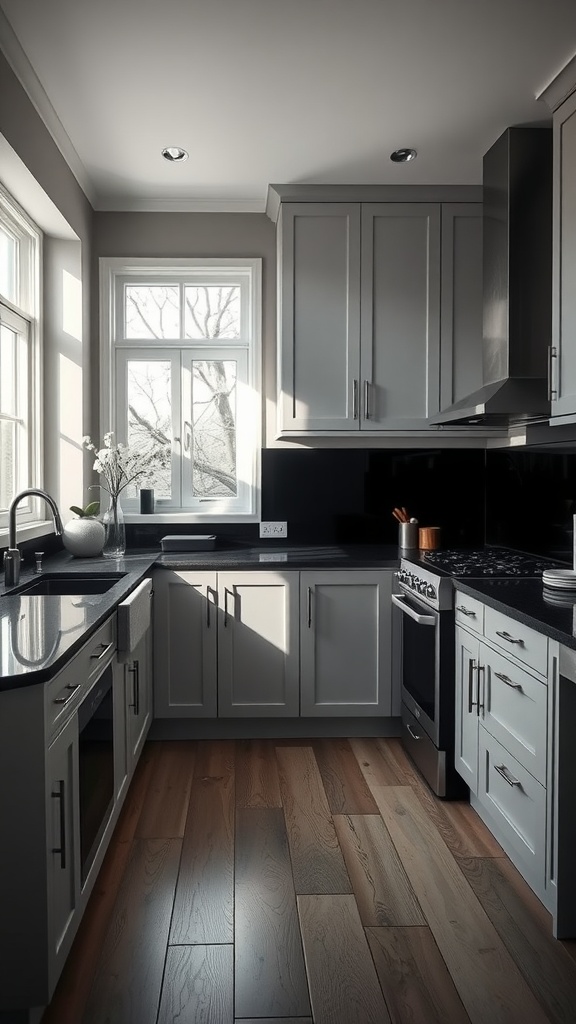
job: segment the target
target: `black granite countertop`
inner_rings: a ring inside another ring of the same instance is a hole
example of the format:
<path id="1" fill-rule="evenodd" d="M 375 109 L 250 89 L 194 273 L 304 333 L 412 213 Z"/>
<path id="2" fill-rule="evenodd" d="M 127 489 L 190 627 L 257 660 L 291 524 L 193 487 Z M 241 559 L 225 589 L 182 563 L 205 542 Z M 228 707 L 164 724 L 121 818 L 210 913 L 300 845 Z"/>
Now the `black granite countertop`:
<path id="1" fill-rule="evenodd" d="M 558 590 L 543 589 L 542 578 L 464 579 L 454 578 L 454 588 L 479 599 L 490 606 L 529 626 L 568 647 L 576 650 L 576 595 Z"/>
<path id="2" fill-rule="evenodd" d="M 120 572 L 126 574 L 105 593 L 42 597 L 15 593 L 22 585 L 41 578 L 30 569 L 22 570 L 18 588 L 7 588 L 0 583 L 0 691 L 45 682 L 59 672 L 90 636 L 153 567 L 177 570 L 227 570 L 282 569 L 395 568 L 399 563 L 398 548 L 392 545 L 372 546 L 280 546 L 270 543 L 259 546 L 226 548 L 209 551 L 164 554 L 157 549 L 128 551 L 123 559 L 74 558 L 64 551 L 45 560 L 42 575 L 76 574 L 84 576 Z"/>

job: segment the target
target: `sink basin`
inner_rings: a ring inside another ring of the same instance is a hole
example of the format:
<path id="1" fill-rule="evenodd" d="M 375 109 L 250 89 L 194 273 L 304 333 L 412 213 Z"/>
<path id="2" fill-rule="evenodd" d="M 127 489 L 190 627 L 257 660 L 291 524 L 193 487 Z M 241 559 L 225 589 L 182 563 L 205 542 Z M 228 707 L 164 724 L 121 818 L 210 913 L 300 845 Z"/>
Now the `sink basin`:
<path id="1" fill-rule="evenodd" d="M 43 575 L 41 578 L 28 582 L 10 593 L 26 596 L 53 596 L 98 594 L 105 593 L 127 574 L 124 573 L 117 573 L 113 574 L 82 576 L 78 574 L 68 576 L 60 575 Z"/>

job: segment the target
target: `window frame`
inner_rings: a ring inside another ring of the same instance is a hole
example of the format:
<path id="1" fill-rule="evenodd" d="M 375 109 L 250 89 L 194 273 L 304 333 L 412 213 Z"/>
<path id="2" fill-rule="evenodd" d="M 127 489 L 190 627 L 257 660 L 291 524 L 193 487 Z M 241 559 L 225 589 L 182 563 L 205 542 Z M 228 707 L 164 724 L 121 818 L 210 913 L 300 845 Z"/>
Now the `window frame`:
<path id="1" fill-rule="evenodd" d="M 238 497 L 231 499 L 200 499 L 193 505 L 177 507 L 164 500 L 157 500 L 154 515 L 139 516 L 137 499 L 122 498 L 126 522 L 258 522 L 260 517 L 260 465 L 262 406 L 261 380 L 262 258 L 186 258 L 131 259 L 100 257 L 100 438 L 107 429 L 113 430 L 117 440 L 125 442 L 126 412 L 121 388 L 126 378 L 126 365 L 130 358 L 172 361 L 173 371 L 178 373 L 178 411 L 179 435 L 183 434 L 186 399 L 183 383 L 186 362 L 200 358 L 232 358 L 246 351 L 248 404 L 245 410 L 245 420 L 238 423 L 243 440 L 249 441 L 250 465 L 246 466 L 245 444 L 240 445 L 238 470 L 248 475 L 247 485 L 240 487 Z M 177 283 L 183 288 L 188 284 L 222 284 L 223 275 L 232 284 L 239 284 L 241 293 L 241 317 L 239 338 L 130 338 L 123 335 L 123 311 L 121 307 L 124 285 Z M 180 481 L 184 479 L 181 468 L 185 450 L 173 452 L 173 462 L 178 464 Z M 176 382 L 172 380 L 173 396 Z"/>
<path id="2" fill-rule="evenodd" d="M 15 381 L 15 389 L 20 407 L 25 406 L 25 414 L 14 417 L 23 432 L 23 437 L 19 440 L 16 450 L 25 448 L 25 458 L 18 459 L 14 496 L 22 490 L 31 487 L 41 488 L 43 484 L 42 402 L 42 326 L 41 321 L 42 281 L 41 273 L 43 235 L 39 228 L 7 190 L 0 183 L 0 224 L 17 239 L 16 271 L 17 289 L 16 302 L 0 294 L 0 322 L 8 329 L 24 337 L 23 352 L 17 352 L 18 368 Z M 19 540 L 47 532 L 39 498 L 28 497 L 18 504 L 16 517 Z M 7 538 L 9 514 L 8 509 L 0 509 L 0 538 Z"/>

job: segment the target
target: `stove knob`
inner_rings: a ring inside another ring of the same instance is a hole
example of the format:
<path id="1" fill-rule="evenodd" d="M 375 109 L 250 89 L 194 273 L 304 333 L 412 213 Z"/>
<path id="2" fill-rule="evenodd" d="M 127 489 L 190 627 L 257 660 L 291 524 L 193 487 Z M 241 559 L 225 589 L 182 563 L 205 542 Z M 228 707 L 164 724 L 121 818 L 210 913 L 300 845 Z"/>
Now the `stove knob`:
<path id="1" fill-rule="evenodd" d="M 431 599 L 436 599 L 437 595 L 436 588 L 432 584 L 428 584 L 425 592 L 427 597 Z"/>
<path id="2" fill-rule="evenodd" d="M 411 574 L 410 585 L 413 590 L 417 589 L 418 582 L 418 578 L 413 574 Z"/>
<path id="3" fill-rule="evenodd" d="M 418 593 L 421 594 L 425 595 L 427 590 L 427 586 L 426 581 L 422 580 L 421 579 L 418 583 Z"/>

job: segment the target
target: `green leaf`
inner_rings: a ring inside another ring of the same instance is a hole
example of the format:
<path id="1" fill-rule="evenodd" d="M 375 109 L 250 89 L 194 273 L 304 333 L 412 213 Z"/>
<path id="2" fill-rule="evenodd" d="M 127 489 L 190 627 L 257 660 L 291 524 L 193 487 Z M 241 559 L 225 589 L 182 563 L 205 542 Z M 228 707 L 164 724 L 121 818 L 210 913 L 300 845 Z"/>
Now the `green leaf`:
<path id="1" fill-rule="evenodd" d="M 70 506 L 70 510 L 80 517 L 84 517 L 85 513 L 83 509 L 77 506 Z"/>
<path id="2" fill-rule="evenodd" d="M 86 517 L 90 517 L 95 516 L 99 513 L 100 509 L 100 501 L 95 501 L 86 505 L 83 514 Z"/>

